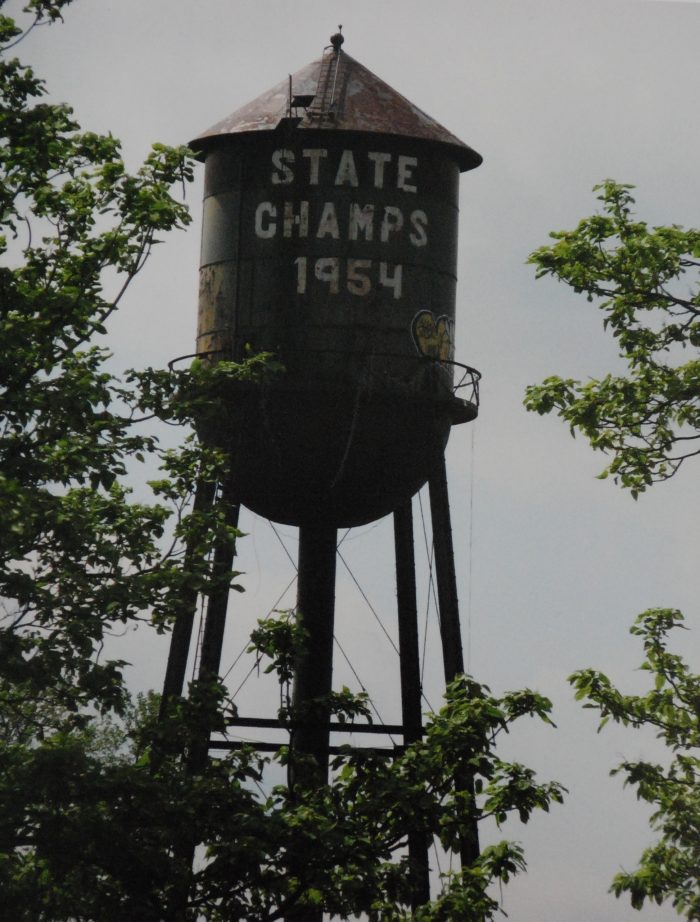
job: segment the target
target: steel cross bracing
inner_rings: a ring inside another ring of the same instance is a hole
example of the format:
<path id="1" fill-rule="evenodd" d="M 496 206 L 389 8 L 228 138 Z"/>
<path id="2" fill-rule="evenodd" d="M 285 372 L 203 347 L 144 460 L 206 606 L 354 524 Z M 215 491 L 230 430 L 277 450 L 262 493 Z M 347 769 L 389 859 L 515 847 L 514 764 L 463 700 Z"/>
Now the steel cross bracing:
<path id="1" fill-rule="evenodd" d="M 318 769 L 314 779 L 290 778 L 290 784 L 327 782 L 328 758 L 342 749 L 329 743 L 331 733 L 377 734 L 402 736 L 404 745 L 393 744 L 391 748 L 364 747 L 391 757 L 422 736 L 421 680 L 412 512 L 410 500 L 394 512 L 394 535 L 396 564 L 402 724 L 339 723 L 331 720 L 328 710 L 285 724 L 277 720 L 252 717 L 231 719 L 229 726 L 290 731 L 292 749 L 315 756 Z M 306 655 L 297 662 L 293 695 L 295 705 L 325 697 L 331 690 L 335 572 L 338 545 L 336 529 L 326 525 L 318 528 L 301 527 L 298 575 L 298 612 L 302 612 L 310 639 Z M 439 618 L 445 680 L 448 684 L 464 669 L 444 454 L 436 452 L 429 487 Z M 219 674 L 228 596 L 228 580 L 222 579 L 207 600 L 197 678 L 213 677 Z M 162 714 L 167 709 L 169 701 L 182 695 L 197 600 L 193 593 L 189 608 L 174 625 L 163 693 Z M 430 899 L 428 872 L 428 843 L 423 836 L 410 836 L 409 851 L 418 872 L 414 879 L 414 907 Z M 250 744 L 260 751 L 278 751 L 281 743 L 202 739 L 191 757 L 200 765 L 210 751 L 228 751 Z M 235 549 L 232 542 L 222 541 L 214 549 L 214 567 L 221 578 L 232 569 Z M 232 484 L 223 484 L 219 498 L 229 526 L 237 527 L 239 506 L 232 501 Z M 460 850 L 463 867 L 472 864 L 480 851 L 476 823 Z M 212 504 L 216 494 L 211 484 L 199 484 L 194 505 Z M 454 780 L 459 790 L 472 790 L 474 780 L 466 772 Z M 359 584 L 355 581 L 376 619 L 382 622 Z M 431 565 L 429 593 L 433 590 Z"/>

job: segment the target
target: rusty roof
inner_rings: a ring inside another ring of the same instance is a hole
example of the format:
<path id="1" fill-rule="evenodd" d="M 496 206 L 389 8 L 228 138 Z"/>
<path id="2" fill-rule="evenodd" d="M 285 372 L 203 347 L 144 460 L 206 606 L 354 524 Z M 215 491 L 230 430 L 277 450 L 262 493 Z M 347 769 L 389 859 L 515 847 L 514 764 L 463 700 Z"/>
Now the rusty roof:
<path id="1" fill-rule="evenodd" d="M 219 137 L 274 130 L 291 118 L 299 129 L 354 131 L 402 136 L 445 144 L 452 148 L 462 171 L 477 167 L 483 161 L 479 154 L 340 48 L 335 46 L 323 55 L 214 125 L 190 143 L 195 150 L 204 150 Z"/>

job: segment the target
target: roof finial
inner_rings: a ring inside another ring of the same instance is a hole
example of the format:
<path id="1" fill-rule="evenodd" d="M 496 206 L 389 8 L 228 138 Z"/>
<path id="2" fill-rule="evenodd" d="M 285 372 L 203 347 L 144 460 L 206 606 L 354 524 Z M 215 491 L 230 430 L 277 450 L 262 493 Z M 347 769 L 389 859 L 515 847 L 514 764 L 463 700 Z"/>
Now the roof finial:
<path id="1" fill-rule="evenodd" d="M 339 25 L 339 32 L 331 36 L 330 41 L 336 53 L 340 52 L 342 44 L 344 43 L 344 37 L 342 34 L 342 25 Z"/>

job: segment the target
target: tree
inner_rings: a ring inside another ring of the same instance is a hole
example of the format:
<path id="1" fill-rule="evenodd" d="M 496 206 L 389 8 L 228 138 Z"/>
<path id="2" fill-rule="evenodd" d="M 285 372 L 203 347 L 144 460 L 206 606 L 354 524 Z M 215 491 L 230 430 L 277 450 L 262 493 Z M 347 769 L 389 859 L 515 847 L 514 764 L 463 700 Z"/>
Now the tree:
<path id="1" fill-rule="evenodd" d="M 593 448 L 613 455 L 601 477 L 611 475 L 636 498 L 652 484 L 673 477 L 685 460 L 700 453 L 700 363 L 693 348 L 700 344 L 700 231 L 671 226 L 651 228 L 633 218 L 631 187 L 608 180 L 597 188 L 604 212 L 582 220 L 575 230 L 551 233 L 555 243 L 536 250 L 530 257 L 539 277 L 551 275 L 598 304 L 604 315 L 604 325 L 616 339 L 628 373 L 585 382 L 553 376 L 526 390 L 525 407 L 543 414 L 554 411 L 588 438 Z M 668 632 L 682 626 L 683 615 L 675 609 L 650 609 L 639 616 L 630 632 L 643 640 L 646 657 L 641 668 L 651 674 L 653 685 L 646 695 L 625 695 L 602 673 L 593 669 L 580 670 L 569 677 L 578 698 L 601 713 L 600 729 L 610 720 L 626 726 L 654 728 L 670 752 L 667 766 L 643 760 L 625 761 L 611 771 L 636 788 L 638 798 L 656 807 L 649 823 L 659 835 L 657 843 L 643 852 L 637 870 L 616 875 L 611 888 L 617 897 L 628 893 L 634 908 L 641 908 L 646 899 L 661 903 L 669 899 L 679 914 L 692 921 L 700 918 L 700 677 L 678 656 L 667 651 Z"/>
<path id="2" fill-rule="evenodd" d="M 187 208 L 171 194 L 171 187 L 187 181 L 193 172 L 187 150 L 156 145 L 138 172 L 127 173 L 115 138 L 81 131 L 67 106 L 45 103 L 45 87 L 32 71 L 7 53 L 24 35 L 12 18 L 1 16 L 0 41 L 6 55 L 0 63 L 1 187 L 0 340 L 3 352 L 0 368 L 0 499 L 3 527 L 0 537 L 0 700 L 4 733 L 0 753 L 0 869 L 5 911 L 20 919 L 145 917 L 171 874 L 160 828 L 168 828 L 167 789 L 137 767 L 105 763 L 94 751 L 90 731 L 98 714 L 123 713 L 129 704 L 122 662 L 103 658 L 104 639 L 115 626 L 147 620 L 163 629 L 177 616 L 185 588 L 207 588 L 212 578 L 202 553 L 186 570 L 179 542 L 196 537 L 202 548 L 227 531 L 214 509 L 208 519 L 188 513 L 188 499 L 196 477 L 220 477 L 222 458 L 191 440 L 178 452 L 162 452 L 154 436 L 143 430 L 143 420 L 155 414 L 165 421 L 184 421 L 192 416 L 185 400 L 173 398 L 212 373 L 199 369 L 178 376 L 148 370 L 119 380 L 106 370 L 107 350 L 95 343 L 126 291 L 141 270 L 160 235 L 189 223 Z M 125 477 L 127 463 L 142 462 L 147 455 L 166 466 L 150 504 L 133 502 Z M 33 27 L 58 19 L 66 1 L 28 3 Z M 168 521 L 174 545 L 163 543 Z M 152 821 L 162 807 L 160 826 Z"/>
<path id="3" fill-rule="evenodd" d="M 77 715 L 84 703 L 99 701 L 106 707 L 120 705 L 120 664 L 93 657 L 108 625 L 138 619 L 149 607 L 162 612 L 174 574 L 158 545 L 170 511 L 164 504 L 136 505 L 120 482 L 127 460 L 158 450 L 153 436 L 141 434 L 135 422 L 153 400 L 167 401 L 167 381 L 154 375 L 121 383 L 104 369 L 108 351 L 93 342 L 144 264 L 159 234 L 188 223 L 187 209 L 169 194 L 172 183 L 189 179 L 192 170 L 184 150 L 156 146 L 138 173 L 127 174 L 115 138 L 79 131 L 68 107 L 40 102 L 45 87 L 19 60 L 5 58 L 0 65 L 0 125 L 5 142 L 0 150 L 2 233 L 0 248 L 9 263 L 0 269 L 2 360 L 0 379 L 3 528 L 0 560 L 6 617 L 3 633 L 3 665 L 15 688 L 25 683 L 29 701 L 50 688 L 56 704 Z M 0 42 L 11 47 L 22 34 L 11 18 L 0 19 Z M 37 23 L 56 16 L 63 3 L 33 3 Z"/>
<path id="4" fill-rule="evenodd" d="M 528 768 L 499 760 L 493 745 L 515 720 L 529 715 L 548 722 L 550 702 L 528 690 L 496 697 L 466 677 L 450 688 L 444 710 L 429 719 L 425 737 L 392 760 L 348 750 L 336 759 L 332 784 L 315 788 L 270 787 L 265 773 L 270 761 L 285 765 L 288 748 L 268 760 L 246 747 L 195 766 L 190 753 L 214 732 L 226 733 L 233 707 L 219 678 L 196 682 L 155 721 L 152 708 L 142 708 L 135 722 L 122 662 L 108 658 L 107 634 L 118 626 L 142 621 L 168 631 L 193 593 L 210 594 L 237 576 L 217 573 L 207 558 L 209 547 L 238 538 L 218 504 L 196 510 L 191 502 L 196 482 L 214 483 L 227 477 L 226 457 L 189 434 L 204 408 L 216 414 L 222 382 L 271 373 L 267 356 L 210 367 L 200 362 L 179 373 L 147 369 L 117 377 L 107 369 L 106 325 L 163 234 L 187 225 L 190 215 L 172 191 L 192 178 L 188 150 L 155 145 L 140 170 L 127 172 L 116 139 L 80 130 L 67 106 L 47 103 L 42 80 L 6 52 L 26 35 L 11 18 L 0 16 L 0 103 L 1 237 L 0 396 L 0 498 L 3 526 L 0 536 L 0 876 L 4 914 L 20 922 L 139 919 L 276 920 L 295 907 L 320 908 L 343 917 L 365 912 L 373 919 L 408 919 L 412 884 L 403 848 L 409 831 L 417 829 L 452 850 L 475 819 L 503 823 L 513 812 L 523 819 L 563 797 L 560 785 L 539 783 Z M 421 919 L 492 919 L 499 905 L 488 889 L 525 867 L 519 846 L 504 842 L 485 850 L 474 865 L 449 878 L 437 900 L 419 910 Z M 266 623 L 253 640 L 286 682 L 285 650 L 304 640 L 286 621 Z M 135 502 L 129 490 L 139 463 L 162 466 L 148 501 Z M 29 29 L 58 19 L 71 0 L 31 0 Z M 163 451 L 152 428 L 155 421 L 184 426 L 182 448 Z M 364 713 L 364 700 L 344 690 L 330 701 L 333 714 Z M 476 782 L 476 797 L 454 790 L 455 771 L 467 762 Z M 199 852 L 195 868 L 177 846 L 183 830 Z M 295 720 L 282 699 L 282 719 Z"/>
<path id="5" fill-rule="evenodd" d="M 669 631 L 682 627 L 683 617 L 679 611 L 670 609 L 652 609 L 641 614 L 630 631 L 642 640 L 646 657 L 640 668 L 650 674 L 652 688 L 644 695 L 625 695 L 616 688 L 604 674 L 592 669 L 579 670 L 570 679 L 578 699 L 586 701 L 585 707 L 597 708 L 601 715 L 600 728 L 610 720 L 630 727 L 654 727 L 672 755 L 666 766 L 645 760 L 623 761 L 611 774 L 622 774 L 625 784 L 635 786 L 638 798 L 656 808 L 650 819 L 652 829 L 659 833 L 658 842 L 643 852 L 637 870 L 616 874 L 611 887 L 616 896 L 628 894 L 634 907 L 640 909 L 646 899 L 660 904 L 669 899 L 680 915 L 690 920 L 700 920 L 700 676 L 691 672 L 681 657 L 667 650 Z"/>
<path id="6" fill-rule="evenodd" d="M 695 349 L 700 343 L 700 230 L 685 230 L 675 225 L 649 228 L 647 223 L 633 219 L 631 187 L 608 180 L 596 188 L 603 212 L 581 220 L 575 230 L 551 233 L 555 243 L 532 252 L 529 262 L 535 265 L 538 278 L 549 274 L 584 295 L 604 312 L 604 326 L 616 339 L 628 373 L 585 382 L 553 376 L 526 391 L 525 407 L 543 414 L 555 411 L 570 424 L 571 432 L 581 431 L 594 448 L 613 455 L 600 477 L 613 476 L 636 497 L 652 483 L 670 478 L 688 458 L 700 454 L 700 364 Z"/>

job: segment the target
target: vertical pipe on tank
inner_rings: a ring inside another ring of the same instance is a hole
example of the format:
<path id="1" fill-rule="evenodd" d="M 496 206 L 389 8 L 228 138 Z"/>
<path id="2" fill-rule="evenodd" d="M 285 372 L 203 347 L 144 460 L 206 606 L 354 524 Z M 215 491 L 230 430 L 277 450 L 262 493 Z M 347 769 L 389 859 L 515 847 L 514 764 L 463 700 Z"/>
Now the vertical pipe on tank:
<path id="1" fill-rule="evenodd" d="M 419 740 L 422 736 L 421 689 L 419 643 L 417 616 L 416 583 L 413 529 L 412 504 L 410 500 L 394 511 L 394 530 L 396 565 L 398 624 L 403 735 L 406 744 Z M 430 901 L 430 889 L 428 855 L 429 842 L 423 832 L 409 832 L 408 847 L 412 878 L 412 910 Z"/>
<path id="2" fill-rule="evenodd" d="M 433 468 L 429 482 L 429 489 L 440 619 L 440 629 L 443 652 L 443 659 L 446 684 L 450 684 L 458 675 L 464 672 L 464 665 L 459 614 L 449 501 L 444 453 L 437 449 L 434 454 Z M 474 821 L 468 835 L 463 839 L 460 851 L 462 866 L 469 867 L 479 856 L 478 824 Z M 474 782 L 471 773 L 461 771 L 455 781 L 458 790 L 469 791 L 474 798 Z"/>

